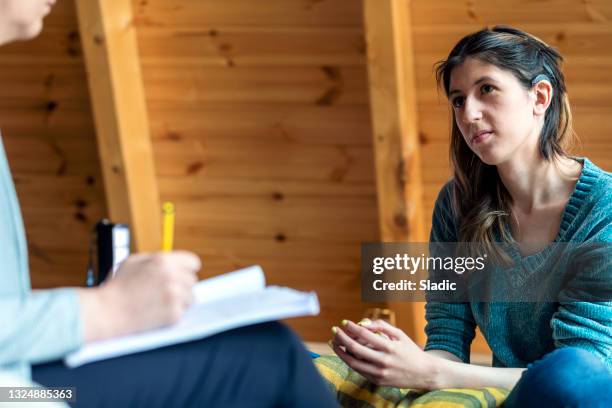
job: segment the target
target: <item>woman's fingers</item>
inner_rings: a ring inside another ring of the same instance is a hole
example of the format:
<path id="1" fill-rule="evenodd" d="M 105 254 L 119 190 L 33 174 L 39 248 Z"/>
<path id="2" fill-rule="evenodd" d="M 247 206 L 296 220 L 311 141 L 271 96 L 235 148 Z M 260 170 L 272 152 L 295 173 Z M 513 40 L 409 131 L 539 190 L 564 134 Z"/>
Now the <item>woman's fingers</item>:
<path id="1" fill-rule="evenodd" d="M 332 347 L 334 351 L 338 356 L 341 359 L 350 367 L 365 377 L 371 382 L 375 382 L 374 379 L 380 376 L 380 368 L 377 367 L 367 362 L 361 360 L 343 350 L 336 342 L 332 342 Z"/>
<path id="2" fill-rule="evenodd" d="M 368 329 L 374 332 L 379 332 L 383 333 L 393 340 L 401 340 L 407 337 L 403 331 L 383 320 L 371 320 L 366 318 L 362 320 L 357 324 Z"/>
<path id="3" fill-rule="evenodd" d="M 353 339 L 363 345 L 371 348 L 371 344 L 366 341 L 362 338 L 356 334 L 348 330 L 344 332 Z M 342 322 L 342 326 L 345 327 L 349 321 L 347 320 L 343 320 Z"/>
<path id="4" fill-rule="evenodd" d="M 335 335 L 332 343 L 345 347 L 347 353 L 361 360 L 366 360 L 373 363 L 380 363 L 383 356 L 380 352 L 371 348 L 367 347 L 349 336 L 342 328 L 336 328 Z"/>
<path id="5" fill-rule="evenodd" d="M 385 352 L 389 352 L 390 348 L 389 339 L 386 338 L 374 332 L 368 328 L 362 326 L 350 321 L 344 321 L 343 327 L 349 336 L 357 338 L 361 344 L 367 344 L 371 348 Z"/>

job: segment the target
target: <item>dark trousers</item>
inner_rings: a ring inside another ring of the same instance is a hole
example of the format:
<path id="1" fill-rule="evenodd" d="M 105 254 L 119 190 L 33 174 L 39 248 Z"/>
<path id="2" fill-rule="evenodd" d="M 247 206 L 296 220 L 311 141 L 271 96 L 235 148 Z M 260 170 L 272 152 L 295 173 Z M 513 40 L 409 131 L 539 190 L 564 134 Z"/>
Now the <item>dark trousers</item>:
<path id="1" fill-rule="evenodd" d="M 174 407 L 335 407 L 335 402 L 298 337 L 288 328 L 282 324 L 274 322 L 246 327 L 222 333 L 205 339 L 88 364 L 74 369 L 67 369 L 61 361 L 33 366 L 32 370 L 33 380 L 47 387 L 76 386 L 76 406 L 89 408 L 102 407 Z"/>

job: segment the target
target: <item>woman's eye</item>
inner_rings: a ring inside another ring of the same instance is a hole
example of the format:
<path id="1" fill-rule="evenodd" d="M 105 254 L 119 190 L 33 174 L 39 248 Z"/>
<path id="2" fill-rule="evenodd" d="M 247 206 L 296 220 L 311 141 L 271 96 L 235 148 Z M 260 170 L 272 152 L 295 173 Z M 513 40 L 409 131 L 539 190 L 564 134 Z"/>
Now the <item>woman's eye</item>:
<path id="1" fill-rule="evenodd" d="M 484 93 L 489 93 L 493 91 L 494 89 L 494 87 L 492 85 L 486 84 L 481 87 L 481 92 Z"/>
<path id="2" fill-rule="evenodd" d="M 451 103 L 454 108 L 460 108 L 463 106 L 464 98 L 462 97 L 454 97 L 456 98 L 452 99 Z"/>

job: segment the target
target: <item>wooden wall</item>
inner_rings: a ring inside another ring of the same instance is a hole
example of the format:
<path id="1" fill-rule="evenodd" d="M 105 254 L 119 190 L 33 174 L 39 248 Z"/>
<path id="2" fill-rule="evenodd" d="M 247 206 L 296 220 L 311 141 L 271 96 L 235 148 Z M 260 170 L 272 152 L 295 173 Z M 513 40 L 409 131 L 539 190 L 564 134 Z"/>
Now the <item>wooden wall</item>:
<path id="1" fill-rule="evenodd" d="M 424 214 L 431 214 L 439 190 L 450 175 L 448 164 L 449 109 L 443 90 L 437 91 L 433 69 L 434 63 L 446 57 L 456 42 L 465 35 L 489 25 L 502 24 L 512 25 L 531 33 L 559 49 L 566 59 L 564 69 L 569 96 L 573 111 L 576 131 L 582 142 L 575 150 L 576 154 L 587 156 L 596 164 L 608 171 L 612 170 L 612 104 L 609 96 L 612 92 L 612 2 L 604 0 L 586 2 L 565 0 L 558 0 L 542 2 L 497 0 L 484 2 L 445 0 L 438 1 L 412 0 L 411 7 L 417 91 L 418 120 L 420 131 L 424 202 Z M 487 349 L 483 339 L 479 338 L 474 345 L 476 350 L 483 351 Z M 426 230 L 431 230 L 431 220 L 428 215 Z"/>
<path id="2" fill-rule="evenodd" d="M 379 239 L 363 22 L 363 4 L 357 0 L 133 0 L 158 183 L 162 200 L 173 200 L 177 206 L 176 246 L 197 251 L 205 261 L 202 278 L 257 262 L 265 268 L 269 282 L 318 291 L 323 309 L 320 317 L 291 322 L 308 341 L 329 339 L 329 327 L 343 318 L 359 318 L 365 306 L 359 300 L 359 242 Z M 84 272 L 89 229 L 106 211 L 84 67 L 73 1 L 58 2 L 38 40 L 0 48 L 0 125 L 12 165 L 28 232 L 34 286 L 40 287 L 81 284 Z M 578 133 L 582 139 L 581 153 L 609 171 L 612 167 L 611 117 L 612 59 L 612 4 L 603 0 L 586 2 L 559 0 L 544 2 L 516 1 L 463 2 L 414 0 L 410 3 L 415 67 L 426 230 L 437 192 L 448 176 L 448 110 L 444 95 L 436 91 L 432 64 L 445 57 L 458 38 L 487 24 L 504 23 L 518 26 L 557 46 L 566 57 L 566 75 Z"/>
<path id="3" fill-rule="evenodd" d="M 202 278 L 252 264 L 262 264 L 269 282 L 318 292 L 322 308 L 320 317 L 289 321 L 308 340 L 329 340 L 331 326 L 346 318 L 359 319 L 365 307 L 360 301 L 359 278 L 360 242 L 379 239 L 361 1 L 249 0 L 213 1 L 189 0 L 135 0 L 133 4 L 161 199 L 175 201 L 177 210 L 176 246 L 197 251 L 205 263 Z"/>
<path id="4" fill-rule="evenodd" d="M 84 67 L 80 48 L 78 31 L 73 2 L 60 0 L 47 20 L 43 34 L 36 40 L 0 47 L 0 127 L 12 170 L 28 236 L 32 282 L 34 287 L 46 287 L 83 284 L 87 265 L 87 252 L 90 227 L 106 213 L 105 203 Z"/>

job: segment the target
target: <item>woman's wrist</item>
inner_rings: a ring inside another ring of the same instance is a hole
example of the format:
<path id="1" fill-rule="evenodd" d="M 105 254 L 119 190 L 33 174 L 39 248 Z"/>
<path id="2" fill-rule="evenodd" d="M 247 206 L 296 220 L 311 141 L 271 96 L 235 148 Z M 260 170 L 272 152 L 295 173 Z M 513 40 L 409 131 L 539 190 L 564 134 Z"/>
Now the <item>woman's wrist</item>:
<path id="1" fill-rule="evenodd" d="M 435 390 L 439 389 L 446 388 L 446 379 L 447 367 L 446 363 L 450 361 L 444 358 L 431 354 L 427 353 L 428 359 L 426 374 L 425 387 L 429 390 Z"/>

